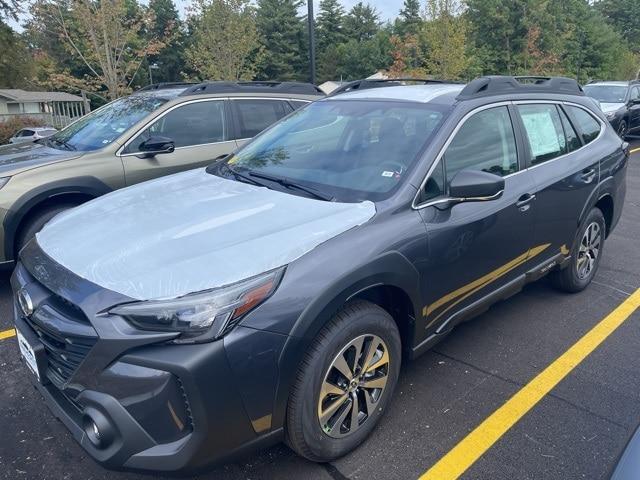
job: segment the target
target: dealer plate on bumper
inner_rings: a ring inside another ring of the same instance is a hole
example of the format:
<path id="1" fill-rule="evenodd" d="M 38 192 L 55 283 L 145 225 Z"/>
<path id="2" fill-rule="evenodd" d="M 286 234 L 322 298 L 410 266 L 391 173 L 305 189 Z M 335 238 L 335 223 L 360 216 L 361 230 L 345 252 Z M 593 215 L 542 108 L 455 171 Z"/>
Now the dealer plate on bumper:
<path id="1" fill-rule="evenodd" d="M 39 381 L 41 380 L 40 373 L 38 367 L 36 354 L 34 348 L 26 339 L 20 331 L 19 329 L 16 329 L 17 338 L 19 346 L 20 352 L 22 356 L 30 370 L 34 373 Z"/>

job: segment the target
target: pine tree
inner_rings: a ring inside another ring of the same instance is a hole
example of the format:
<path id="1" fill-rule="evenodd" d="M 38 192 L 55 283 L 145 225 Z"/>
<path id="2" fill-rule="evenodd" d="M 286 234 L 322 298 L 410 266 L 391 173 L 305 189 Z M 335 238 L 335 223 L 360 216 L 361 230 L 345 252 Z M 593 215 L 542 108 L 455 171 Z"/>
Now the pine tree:
<path id="1" fill-rule="evenodd" d="M 321 0 L 316 24 L 317 26 L 316 31 L 318 58 L 318 77 L 320 82 L 327 80 L 334 79 L 338 63 L 337 52 L 338 46 L 343 43 L 346 39 L 344 32 L 344 22 L 345 12 L 338 0 Z"/>
<path id="2" fill-rule="evenodd" d="M 358 41 L 362 41 L 373 38 L 380 29 L 380 20 L 379 15 L 375 8 L 370 5 L 360 2 L 356 4 L 344 18 L 344 31 L 346 36 L 350 39 L 354 39 Z"/>
<path id="3" fill-rule="evenodd" d="M 420 0 L 404 0 L 403 8 L 399 11 L 399 18 L 396 19 L 395 28 L 396 26 L 396 33 L 401 36 L 410 35 L 416 35 L 418 32 L 422 23 L 422 18 L 420 14 Z"/>
<path id="4" fill-rule="evenodd" d="M 264 48 L 264 53 L 258 66 L 257 78 L 264 80 L 277 80 L 281 81 L 306 79 L 308 69 L 306 64 L 305 29 L 304 19 L 298 14 L 298 10 L 301 5 L 301 0 L 258 0 L 256 23 L 261 43 Z"/>
<path id="5" fill-rule="evenodd" d="M 338 0 L 321 0 L 316 22 L 316 33 L 318 50 L 322 51 L 331 45 L 336 46 L 345 41 L 344 28 L 344 21 L 345 13 L 344 9 Z"/>

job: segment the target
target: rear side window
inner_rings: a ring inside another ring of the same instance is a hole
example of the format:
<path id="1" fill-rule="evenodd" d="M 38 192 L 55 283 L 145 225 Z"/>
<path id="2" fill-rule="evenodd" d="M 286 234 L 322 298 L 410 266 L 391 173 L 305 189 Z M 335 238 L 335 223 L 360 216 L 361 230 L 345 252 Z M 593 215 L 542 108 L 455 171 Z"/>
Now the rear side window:
<path id="1" fill-rule="evenodd" d="M 575 120 L 578 128 L 581 132 L 585 144 L 590 142 L 597 138 L 600 132 L 601 128 L 600 124 L 593 116 L 583 109 L 578 107 L 568 106 L 568 110 Z"/>
<path id="2" fill-rule="evenodd" d="M 238 138 L 252 138 L 265 129 L 283 117 L 287 112 L 284 106 L 284 102 L 279 100 L 234 100 L 236 108 L 239 131 Z"/>
<path id="3" fill-rule="evenodd" d="M 568 152 L 567 140 L 564 131 L 561 118 L 555 104 L 526 104 L 524 105 L 518 105 L 517 108 L 524 126 L 531 153 L 531 162 L 533 166 L 555 158 Z"/>
<path id="4" fill-rule="evenodd" d="M 567 142 L 567 148 L 569 152 L 579 149 L 582 145 L 580 140 L 575 130 L 571 124 L 567 116 L 562 109 L 559 109 L 560 114 L 565 135 Z"/>

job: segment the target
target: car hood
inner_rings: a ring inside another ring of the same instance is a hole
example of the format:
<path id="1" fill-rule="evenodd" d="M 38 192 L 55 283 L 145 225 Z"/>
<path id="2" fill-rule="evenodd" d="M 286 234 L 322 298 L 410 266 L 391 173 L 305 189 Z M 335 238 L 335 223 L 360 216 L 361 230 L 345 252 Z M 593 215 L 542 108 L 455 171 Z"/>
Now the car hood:
<path id="1" fill-rule="evenodd" d="M 342 203 L 320 201 L 221 178 L 198 169 L 162 178 L 117 191 L 60 214 L 47 224 L 36 237 L 38 244 L 51 258 L 79 276 L 103 287 L 139 300 L 172 298 L 229 284 L 290 263 L 327 240 L 369 220 L 375 213 L 375 206 L 372 202 Z"/>
<path id="2" fill-rule="evenodd" d="M 81 153 L 74 151 L 58 150 L 39 143 L 29 142 L 10 144 L 0 146 L 0 176 L 7 174 L 11 174 L 37 166 L 62 160 L 67 160 L 78 157 Z"/>
<path id="3" fill-rule="evenodd" d="M 617 111 L 625 105 L 624 103 L 600 103 L 600 107 L 603 112 L 606 113 Z"/>

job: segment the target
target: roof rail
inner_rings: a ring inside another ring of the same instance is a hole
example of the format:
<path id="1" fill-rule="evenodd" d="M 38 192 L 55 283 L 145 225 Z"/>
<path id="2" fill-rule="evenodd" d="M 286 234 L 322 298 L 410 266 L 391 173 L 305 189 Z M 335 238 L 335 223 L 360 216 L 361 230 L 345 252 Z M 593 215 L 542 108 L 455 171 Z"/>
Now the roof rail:
<path id="1" fill-rule="evenodd" d="M 324 93 L 316 86 L 310 83 L 298 82 L 255 81 L 209 81 L 194 85 L 182 92 L 181 96 L 204 94 L 231 93 L 270 93 L 268 92 L 291 94 L 318 95 L 324 96 Z"/>
<path id="2" fill-rule="evenodd" d="M 329 96 L 333 96 L 350 91 L 395 86 L 405 85 L 410 82 L 422 84 L 454 84 L 459 82 L 432 79 L 410 78 L 392 78 L 388 79 L 363 79 L 352 81 L 340 86 L 331 92 Z"/>
<path id="3" fill-rule="evenodd" d="M 151 91 L 167 89 L 172 89 L 182 87 L 188 87 L 196 84 L 192 82 L 160 82 L 162 83 L 157 83 L 146 86 L 137 90 L 137 92 L 146 91 Z"/>
<path id="4" fill-rule="evenodd" d="M 458 96 L 457 100 L 465 100 L 484 96 L 497 95 L 516 93 L 540 93 L 559 94 L 584 95 L 582 88 L 575 79 L 560 77 L 520 76 L 484 76 L 476 79 L 467 84 Z"/>

